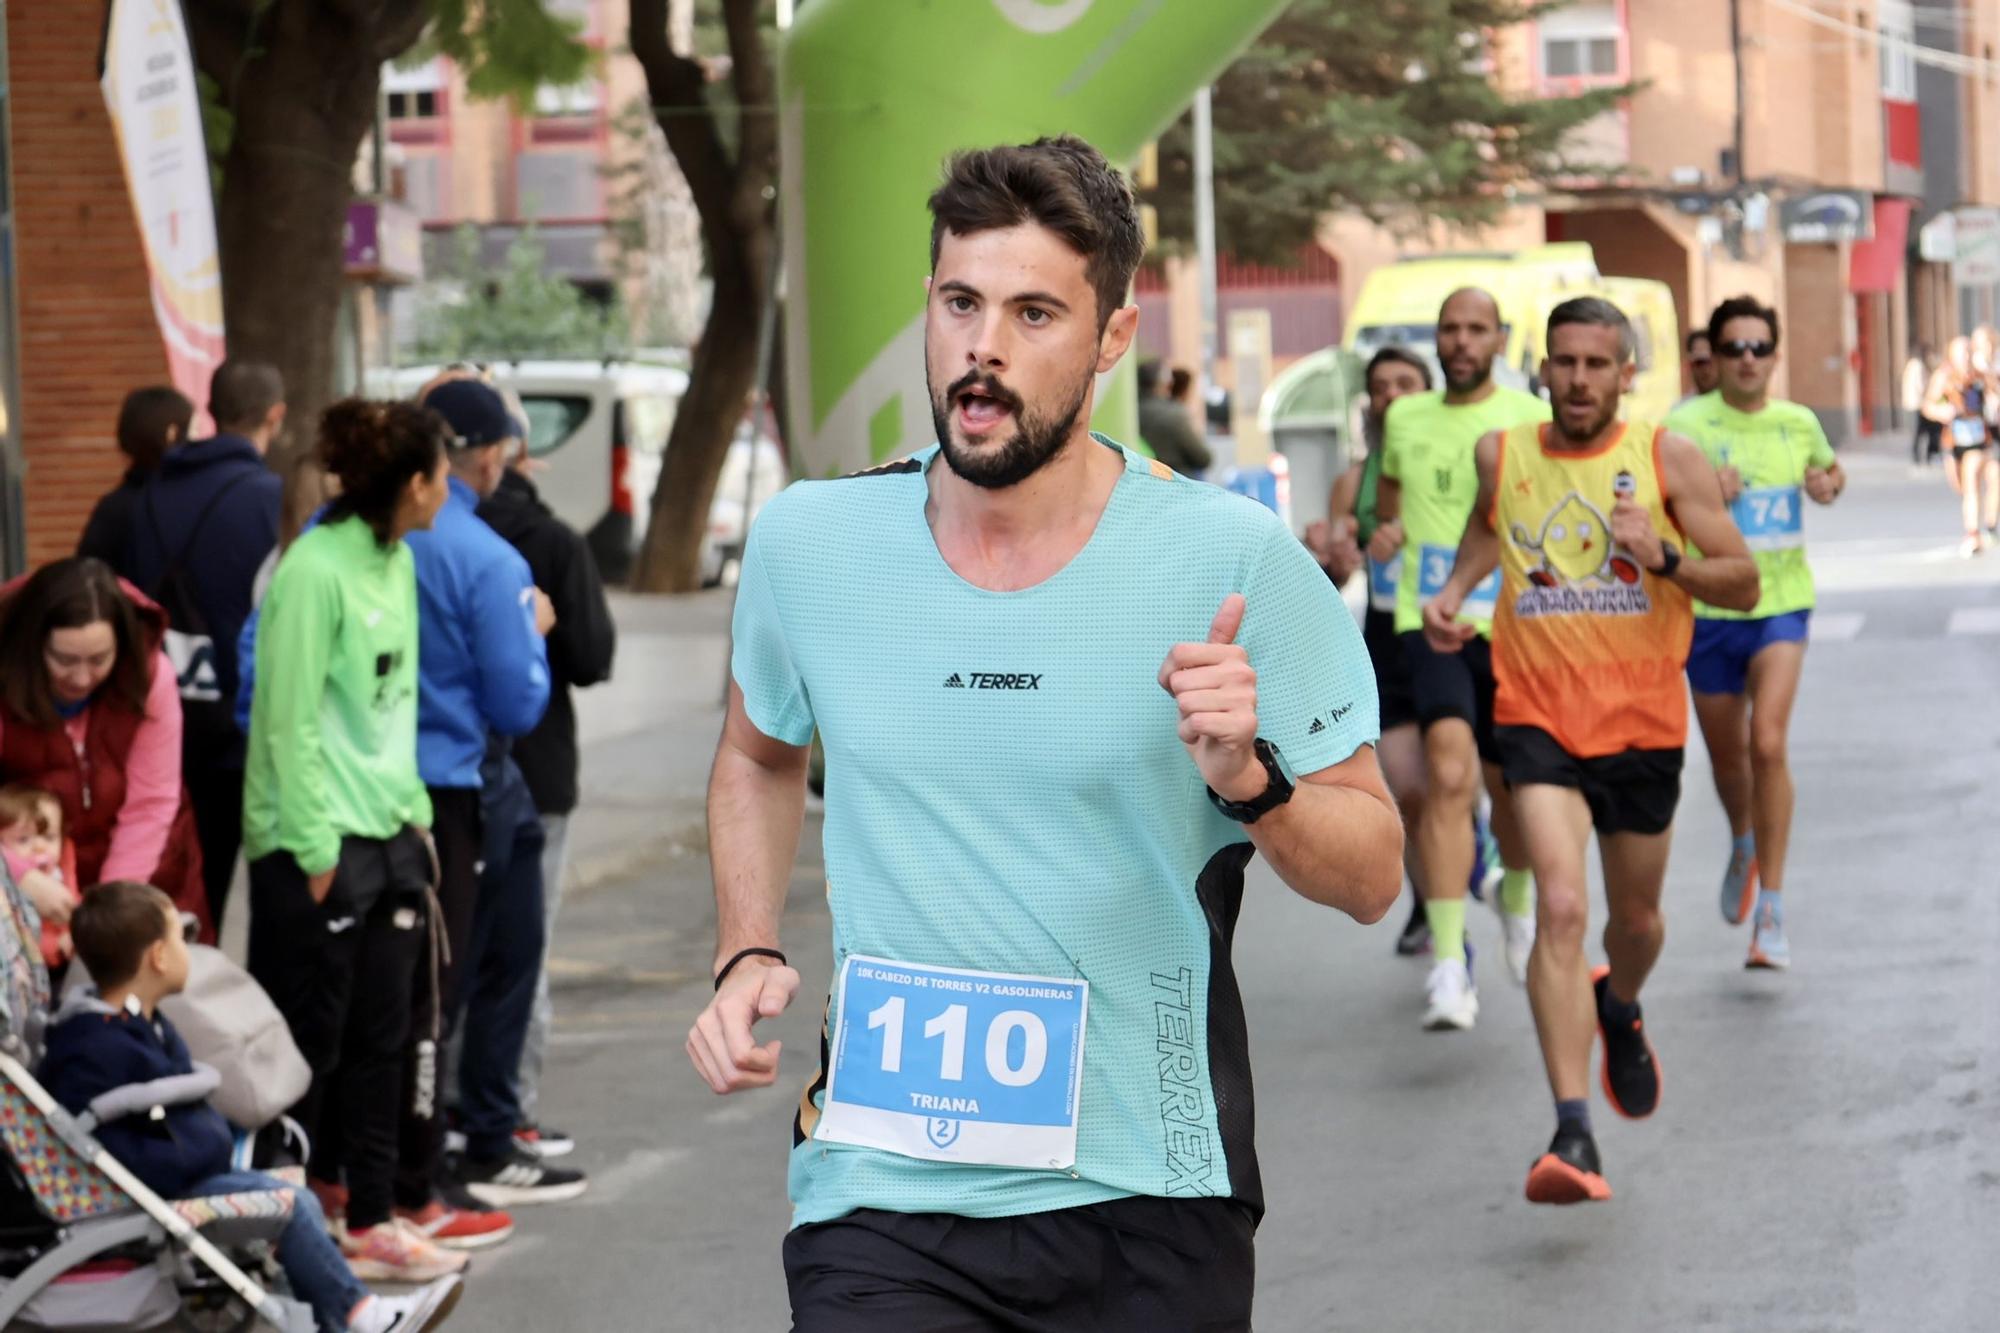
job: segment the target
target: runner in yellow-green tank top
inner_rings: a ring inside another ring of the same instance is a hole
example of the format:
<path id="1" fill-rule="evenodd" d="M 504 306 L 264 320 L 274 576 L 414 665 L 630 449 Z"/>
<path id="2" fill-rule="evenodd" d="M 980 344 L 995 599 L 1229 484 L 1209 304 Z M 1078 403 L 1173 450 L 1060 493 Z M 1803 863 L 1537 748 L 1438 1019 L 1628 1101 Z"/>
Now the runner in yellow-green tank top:
<path id="1" fill-rule="evenodd" d="M 1736 297 L 1718 307 L 1710 321 L 1711 341 L 1723 373 L 1719 390 L 1685 404 L 1670 417 L 1669 428 L 1695 441 L 1716 467 L 1735 520 L 1759 565 L 1763 596 L 1749 613 L 1696 603 L 1696 625 L 1687 670 L 1719 797 L 1730 822 L 1734 845 L 1721 882 L 1720 911 L 1731 925 L 1755 917 L 1746 967 L 1784 969 L 1791 961 L 1780 900 L 1794 801 L 1786 751 L 1789 721 L 1801 674 L 1815 592 L 1804 544 L 1803 511 L 1806 499 L 1829 505 L 1845 485 L 1845 476 L 1813 412 L 1798 404 L 1769 397 L 1770 383 L 1778 362 L 1778 316 L 1750 297 Z"/>
<path id="2" fill-rule="evenodd" d="M 1491 825 L 1505 870 L 1492 898 L 1499 911 L 1507 966 L 1517 982 L 1524 982 L 1534 927 L 1525 851 L 1515 836 L 1510 804 L 1498 771 L 1492 731 L 1493 677 L 1487 639 L 1497 581 L 1490 581 L 1465 606 L 1464 617 L 1481 636 L 1462 653 L 1439 654 L 1424 643 L 1421 606 L 1444 585 L 1478 491 L 1474 452 L 1481 435 L 1525 421 L 1548 420 L 1548 405 L 1535 395 L 1493 383 L 1493 365 L 1506 340 L 1496 299 L 1476 288 L 1447 296 L 1437 319 L 1437 347 L 1445 389 L 1401 398 L 1387 411 L 1377 505 L 1379 523 L 1368 554 L 1377 561 L 1401 560 L 1394 620 L 1424 745 L 1427 791 L 1416 835 L 1435 961 L 1426 980 L 1425 1029 L 1462 1030 L 1473 1026 L 1479 1008 L 1465 941 L 1465 903 L 1476 856 L 1473 822 L 1483 778 L 1493 806 Z"/>

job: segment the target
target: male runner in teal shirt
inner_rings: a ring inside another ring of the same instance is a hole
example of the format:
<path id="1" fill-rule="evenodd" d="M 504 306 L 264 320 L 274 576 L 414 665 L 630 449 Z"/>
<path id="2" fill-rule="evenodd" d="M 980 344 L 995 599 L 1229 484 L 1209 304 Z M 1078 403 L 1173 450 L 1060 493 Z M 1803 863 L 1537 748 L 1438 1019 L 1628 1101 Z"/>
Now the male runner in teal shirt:
<path id="1" fill-rule="evenodd" d="M 1143 245 L 1130 189 L 1088 144 L 1063 138 L 957 156 L 936 194 L 925 353 L 938 445 L 858 477 L 795 485 L 768 506 L 749 539 L 738 595 L 731 700 L 710 786 L 710 837 L 718 904 L 717 992 L 687 1042 L 693 1063 L 717 1093 L 772 1083 L 778 1055 L 751 1027 L 791 1003 L 800 981 L 779 950 L 779 928 L 800 826 L 809 741 L 816 729 L 827 751 L 826 855 L 835 964 L 821 1068 L 799 1101 L 790 1171 L 795 1224 L 784 1250 L 796 1329 L 1247 1327 L 1253 1283 L 1251 1236 L 1263 1203 L 1253 1147 L 1247 1033 L 1228 953 L 1249 857 L 1260 850 L 1293 890 L 1368 922 L 1380 918 L 1400 887 L 1401 829 L 1375 760 L 1376 704 L 1370 664 L 1352 619 L 1300 543 L 1268 509 L 1192 481 L 1086 430 L 1096 382 L 1130 347 L 1138 311 L 1123 302 Z"/>

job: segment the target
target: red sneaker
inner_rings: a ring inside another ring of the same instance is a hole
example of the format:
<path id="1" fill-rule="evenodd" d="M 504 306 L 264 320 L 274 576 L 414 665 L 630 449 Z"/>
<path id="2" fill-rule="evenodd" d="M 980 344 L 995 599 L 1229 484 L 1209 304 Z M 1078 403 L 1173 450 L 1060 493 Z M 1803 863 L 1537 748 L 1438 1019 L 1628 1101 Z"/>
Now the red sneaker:
<path id="1" fill-rule="evenodd" d="M 329 1233 L 338 1239 L 345 1234 L 345 1221 L 349 1192 L 346 1186 L 308 1177 L 307 1185 L 317 1201 L 326 1220 Z"/>
<path id="2" fill-rule="evenodd" d="M 516 1229 L 510 1215 L 499 1210 L 480 1212 L 452 1208 L 434 1199 L 421 1210 L 396 1209 L 396 1216 L 406 1225 L 438 1246 L 456 1250 L 474 1250 L 500 1244 L 510 1238 Z"/>

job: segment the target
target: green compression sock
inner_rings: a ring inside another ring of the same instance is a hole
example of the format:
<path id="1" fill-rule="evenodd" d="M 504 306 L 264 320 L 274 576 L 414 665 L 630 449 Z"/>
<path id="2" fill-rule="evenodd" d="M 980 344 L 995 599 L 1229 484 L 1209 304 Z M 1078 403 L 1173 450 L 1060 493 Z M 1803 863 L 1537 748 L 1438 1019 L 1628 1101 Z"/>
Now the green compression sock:
<path id="1" fill-rule="evenodd" d="M 1465 903 L 1463 899 L 1427 899 L 1424 904 L 1425 915 L 1432 934 L 1433 955 L 1436 960 L 1465 959 L 1464 937 Z"/>
<path id="2" fill-rule="evenodd" d="M 1526 869 L 1505 869 L 1500 890 L 1500 901 L 1503 911 L 1508 915 L 1519 917 L 1531 915 L 1533 910 L 1532 893 L 1533 882 L 1531 872 Z"/>

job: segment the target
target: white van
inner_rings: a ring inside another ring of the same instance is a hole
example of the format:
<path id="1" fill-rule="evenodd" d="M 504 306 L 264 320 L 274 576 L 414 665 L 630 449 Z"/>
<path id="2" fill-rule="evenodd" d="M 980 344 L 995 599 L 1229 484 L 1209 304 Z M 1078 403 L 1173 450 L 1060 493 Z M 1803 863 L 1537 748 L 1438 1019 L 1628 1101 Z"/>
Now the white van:
<path id="1" fill-rule="evenodd" d="M 627 362 L 531 361 L 493 363 L 489 367 L 494 384 L 518 394 L 529 423 L 529 454 L 540 466 L 533 476 L 543 500 L 566 523 L 584 533 L 606 580 L 624 581 L 645 535 L 664 451 L 689 376 L 675 367 Z M 704 584 L 719 582 L 733 573 L 743 546 L 747 492 L 749 518 L 791 478 L 777 442 L 760 435 L 753 448 L 748 426 L 740 428 L 726 458 L 703 538 L 701 567 Z M 442 369 L 433 365 L 398 370 L 370 390 L 399 398 L 414 394 Z"/>

